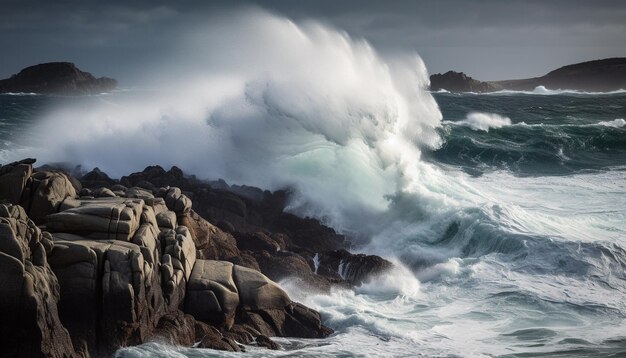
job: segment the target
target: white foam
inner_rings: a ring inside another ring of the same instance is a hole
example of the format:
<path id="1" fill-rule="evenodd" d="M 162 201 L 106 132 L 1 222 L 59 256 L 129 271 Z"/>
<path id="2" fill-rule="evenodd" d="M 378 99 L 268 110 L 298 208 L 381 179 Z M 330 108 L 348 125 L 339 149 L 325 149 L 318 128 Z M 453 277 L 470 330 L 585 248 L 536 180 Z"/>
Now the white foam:
<path id="1" fill-rule="evenodd" d="M 383 59 L 366 41 L 352 39 L 345 33 L 316 22 L 295 23 L 287 19 L 257 10 L 219 14 L 208 21 L 207 29 L 193 30 L 181 46 L 180 54 L 155 65 L 146 64 L 152 85 L 162 90 L 135 94 L 118 93 L 51 113 L 39 128 L 45 140 L 29 154 L 44 162 L 66 161 L 82 164 L 84 168 L 97 167 L 116 177 L 156 163 L 166 167 L 175 165 L 202 178 L 223 178 L 231 183 L 248 184 L 270 189 L 292 186 L 298 191 L 288 210 L 299 214 L 328 219 L 328 223 L 343 231 L 362 231 L 363 218 L 386 210 L 388 203 L 386 196 L 402 190 L 419 160 L 422 147 L 435 148 L 442 143 L 436 129 L 442 121 L 438 106 L 427 89 L 428 77 L 423 62 L 416 54 Z"/>
<path id="2" fill-rule="evenodd" d="M 591 95 L 595 96 L 600 95 L 606 95 L 621 94 L 626 93 L 626 89 L 622 89 L 611 91 L 604 92 L 590 91 L 585 91 L 562 89 L 547 89 L 545 86 L 541 85 L 535 88 L 534 90 L 530 91 L 502 90 L 493 92 L 481 93 L 472 93 L 475 94 L 502 95 L 513 95 L 517 94 L 536 95 Z"/>
<path id="3" fill-rule="evenodd" d="M 598 125 L 603 126 L 617 128 L 621 128 L 625 126 L 626 124 L 626 120 L 620 118 L 612 121 L 602 121 L 598 123 Z"/>
<path id="4" fill-rule="evenodd" d="M 474 112 L 470 112 L 466 117 L 466 119 L 460 121 L 454 122 L 446 122 L 449 123 L 453 123 L 459 125 L 464 125 L 468 126 L 474 130 L 478 131 L 479 130 L 488 132 L 491 128 L 501 128 L 505 126 L 510 126 L 511 122 L 510 118 L 498 115 L 494 113 Z"/>

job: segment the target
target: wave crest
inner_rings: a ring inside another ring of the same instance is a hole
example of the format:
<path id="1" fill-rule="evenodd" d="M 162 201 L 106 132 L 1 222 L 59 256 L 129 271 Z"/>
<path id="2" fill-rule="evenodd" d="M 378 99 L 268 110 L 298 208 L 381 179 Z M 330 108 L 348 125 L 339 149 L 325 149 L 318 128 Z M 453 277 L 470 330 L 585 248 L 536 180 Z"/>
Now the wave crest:
<path id="1" fill-rule="evenodd" d="M 500 128 L 511 125 L 511 119 L 494 113 L 474 112 L 470 112 L 465 119 L 460 121 L 454 122 L 458 125 L 464 125 L 468 126 L 472 129 L 477 131 L 479 130 L 487 132 L 491 129 L 495 129 Z"/>

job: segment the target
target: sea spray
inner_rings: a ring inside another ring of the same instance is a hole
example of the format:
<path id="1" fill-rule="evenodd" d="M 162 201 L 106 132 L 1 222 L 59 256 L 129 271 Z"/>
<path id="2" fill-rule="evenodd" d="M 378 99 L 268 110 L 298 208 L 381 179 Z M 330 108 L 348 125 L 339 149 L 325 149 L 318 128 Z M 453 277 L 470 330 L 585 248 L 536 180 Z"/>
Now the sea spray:
<path id="1" fill-rule="evenodd" d="M 102 169 L 115 177 L 149 165 L 177 166 L 202 178 L 223 178 L 230 182 L 275 189 L 290 186 L 297 190 L 288 209 L 298 214 L 318 217 L 342 232 L 366 239 L 375 228 L 362 224 L 387 209 L 389 196 L 402 191 L 414 178 L 423 148 L 437 148 L 442 142 L 437 130 L 441 122 L 441 115 L 433 98 L 426 88 L 429 79 L 421 59 L 415 55 L 382 58 L 367 42 L 350 38 L 347 34 L 316 22 L 297 23 L 256 9 L 217 17 L 206 28 L 191 34 L 181 46 L 180 54 L 168 57 L 148 72 L 163 74 L 151 82 L 167 87 L 130 96 L 98 98 L 81 105 L 65 107 L 47 116 L 38 130 L 47 139 L 29 153 L 43 162 L 64 161 Z"/>

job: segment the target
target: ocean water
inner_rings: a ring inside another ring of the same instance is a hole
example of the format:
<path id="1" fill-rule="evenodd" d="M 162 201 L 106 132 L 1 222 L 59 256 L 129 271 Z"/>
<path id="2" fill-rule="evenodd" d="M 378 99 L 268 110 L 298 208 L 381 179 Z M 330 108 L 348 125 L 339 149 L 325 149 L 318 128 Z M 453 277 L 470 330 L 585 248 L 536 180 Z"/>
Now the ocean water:
<path id="1" fill-rule="evenodd" d="M 187 75 L 176 72 L 177 81 L 162 79 L 169 87 L 158 91 L 132 90 L 75 99 L 32 95 L 0 95 L 0 160 L 4 162 L 34 155 L 40 163 L 64 161 L 89 169 L 97 166 L 116 177 L 153 164 L 176 165 L 201 177 L 275 189 L 291 185 L 297 192 L 288 209 L 296 214 L 314 216 L 354 238 L 354 251 L 378 254 L 395 261 L 397 269 L 353 290 L 335 290 L 329 296 L 306 292 L 288 279 L 281 283 L 293 298 L 320 311 L 325 322 L 337 332 L 325 340 L 279 338 L 281 352 L 248 347 L 248 354 L 234 354 L 151 343 L 118 351 L 119 357 L 306 356 L 449 356 L 454 357 L 527 356 L 626 356 L 626 95 L 623 91 L 607 94 L 545 90 L 483 94 L 429 93 L 426 89 L 428 72 L 419 57 L 383 58 L 364 41 L 352 39 L 345 33 L 314 22 L 296 24 L 286 18 L 255 11 L 218 18 L 183 46 Z"/>

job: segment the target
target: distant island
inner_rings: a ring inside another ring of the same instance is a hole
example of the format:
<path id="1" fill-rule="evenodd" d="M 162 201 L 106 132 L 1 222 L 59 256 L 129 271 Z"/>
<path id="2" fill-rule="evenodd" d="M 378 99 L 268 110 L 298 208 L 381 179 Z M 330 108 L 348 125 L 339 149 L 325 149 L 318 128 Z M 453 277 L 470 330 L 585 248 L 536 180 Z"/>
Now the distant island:
<path id="1" fill-rule="evenodd" d="M 98 94 L 104 92 L 109 92 L 117 87 L 117 80 L 105 77 L 97 78 L 90 73 L 82 71 L 75 66 L 75 64 L 68 62 L 51 62 L 36 65 L 25 68 L 18 73 L 6 79 L 0 80 L 0 93 L 30 93 L 47 94 L 70 95 L 77 95 Z"/>
<path id="2" fill-rule="evenodd" d="M 430 89 L 434 91 L 445 90 L 453 92 L 491 92 L 503 90 L 531 91 L 540 86 L 553 90 L 572 90 L 594 92 L 608 92 L 622 89 L 626 89 L 626 58 L 611 58 L 574 64 L 562 67 L 550 72 L 544 76 L 525 79 L 494 81 L 482 81 L 474 79 L 461 72 L 449 71 L 443 74 L 435 74 L 430 77 Z"/>

